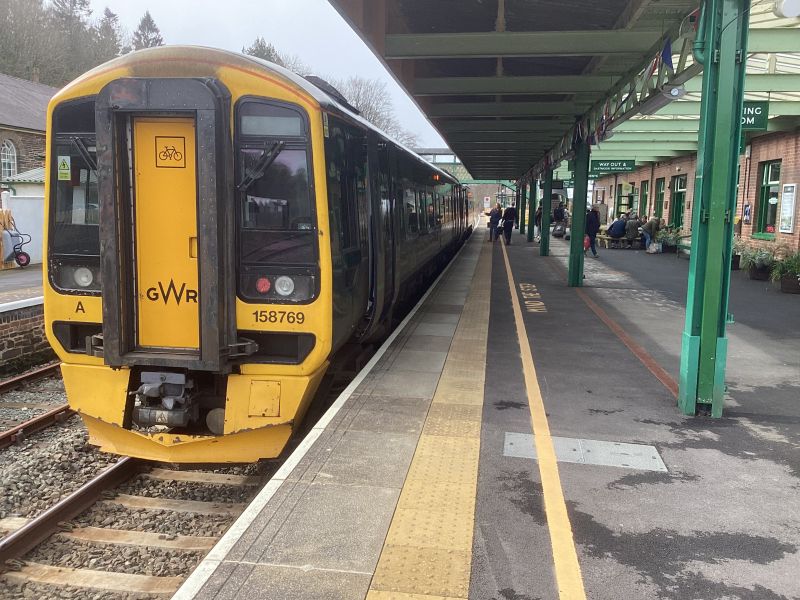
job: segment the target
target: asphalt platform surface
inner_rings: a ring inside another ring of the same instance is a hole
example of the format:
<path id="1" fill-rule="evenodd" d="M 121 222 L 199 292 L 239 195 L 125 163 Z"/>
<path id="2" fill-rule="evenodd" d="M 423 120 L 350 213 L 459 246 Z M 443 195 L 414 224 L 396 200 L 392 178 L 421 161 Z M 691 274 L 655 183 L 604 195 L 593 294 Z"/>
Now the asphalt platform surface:
<path id="1" fill-rule="evenodd" d="M 0 270 L 0 304 L 37 297 L 42 295 L 42 264 L 33 264 L 23 269 L 19 268 Z"/>
<path id="2" fill-rule="evenodd" d="M 566 286 L 567 242 L 551 240 L 552 257 L 540 258 L 538 248 L 516 232 L 508 253 L 518 290 L 535 288 L 545 306 L 523 313 L 552 436 L 655 446 L 667 472 L 559 462 L 559 470 L 587 596 L 592 599 L 800 599 L 800 297 L 779 293 L 770 283 L 750 281 L 743 272 L 732 273 L 731 310 L 737 322 L 729 327 L 728 394 L 722 419 L 683 416 L 677 409 L 675 396 L 589 307 L 583 296 L 595 302 L 677 382 L 689 260 L 631 250 L 603 250 L 598 261 L 587 257 L 585 287 L 579 292 Z M 485 393 L 470 599 L 525 600 L 558 598 L 540 477 L 536 460 L 506 455 L 503 444 L 509 433 L 531 434 L 520 355 L 502 249 L 496 242 L 493 249 L 492 286 Z"/>

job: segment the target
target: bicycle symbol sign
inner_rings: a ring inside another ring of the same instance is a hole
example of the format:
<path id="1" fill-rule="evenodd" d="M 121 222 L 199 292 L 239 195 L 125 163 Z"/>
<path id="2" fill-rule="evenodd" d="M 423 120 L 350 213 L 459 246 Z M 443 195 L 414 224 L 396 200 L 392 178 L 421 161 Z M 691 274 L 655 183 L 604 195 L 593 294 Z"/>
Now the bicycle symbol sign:
<path id="1" fill-rule="evenodd" d="M 185 168 L 185 138 L 181 137 L 170 137 L 156 136 L 155 141 L 156 163 L 156 167 L 163 168 Z"/>

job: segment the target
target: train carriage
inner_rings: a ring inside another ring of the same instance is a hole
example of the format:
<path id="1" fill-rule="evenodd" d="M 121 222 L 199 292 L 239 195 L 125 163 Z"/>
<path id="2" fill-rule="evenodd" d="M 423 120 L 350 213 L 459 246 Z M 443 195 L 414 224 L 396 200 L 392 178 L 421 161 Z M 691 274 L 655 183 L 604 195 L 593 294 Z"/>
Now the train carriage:
<path id="1" fill-rule="evenodd" d="M 193 47 L 163 47 L 132 53 L 96 68 L 65 87 L 49 104 L 47 140 L 45 317 L 49 339 L 60 359 L 69 404 L 83 416 L 93 443 L 110 452 L 169 462 L 246 462 L 278 455 L 302 418 L 334 354 L 346 343 L 380 339 L 390 330 L 396 308 L 419 293 L 423 284 L 451 258 L 471 228 L 472 210 L 466 191 L 451 175 L 427 163 L 374 128 L 321 80 L 302 78 L 271 63 L 225 51 Z"/>

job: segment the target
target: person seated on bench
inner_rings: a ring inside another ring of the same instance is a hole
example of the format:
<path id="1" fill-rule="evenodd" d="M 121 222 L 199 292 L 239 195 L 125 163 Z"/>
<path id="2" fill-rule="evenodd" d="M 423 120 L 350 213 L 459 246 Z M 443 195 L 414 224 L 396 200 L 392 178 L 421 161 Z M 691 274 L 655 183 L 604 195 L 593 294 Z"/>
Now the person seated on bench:
<path id="1" fill-rule="evenodd" d="M 640 235 L 639 230 L 641 223 L 638 217 L 635 213 L 631 213 L 625 224 L 625 237 L 629 248 L 633 248 L 633 243 L 639 240 Z"/>
<path id="2" fill-rule="evenodd" d="M 607 231 L 607 235 L 612 238 L 618 240 L 625 236 L 626 220 L 626 214 L 622 213 L 609 227 Z"/>
<path id="3" fill-rule="evenodd" d="M 655 215 L 642 226 L 642 231 L 645 241 L 644 246 L 646 250 L 650 245 L 655 238 L 661 227 L 660 221 Z"/>

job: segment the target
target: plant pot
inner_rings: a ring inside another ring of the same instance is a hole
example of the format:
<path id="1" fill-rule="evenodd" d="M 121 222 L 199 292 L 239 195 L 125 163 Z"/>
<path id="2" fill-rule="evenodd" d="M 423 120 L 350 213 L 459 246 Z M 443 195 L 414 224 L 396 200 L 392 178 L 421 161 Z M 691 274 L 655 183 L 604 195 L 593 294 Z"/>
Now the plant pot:
<path id="1" fill-rule="evenodd" d="M 800 294 L 800 277 L 796 274 L 789 274 L 781 277 L 780 282 L 780 288 L 781 292 L 785 293 L 796 294 Z"/>
<path id="2" fill-rule="evenodd" d="M 741 255 L 735 254 L 733 254 L 731 260 L 731 270 L 740 270 L 740 261 Z"/>
<path id="3" fill-rule="evenodd" d="M 677 246 L 675 245 L 669 245 L 665 243 L 662 243 L 662 252 L 665 253 L 676 253 L 677 251 Z"/>
<path id="4" fill-rule="evenodd" d="M 749 278 L 753 280 L 768 281 L 770 274 L 770 269 L 767 267 L 759 267 L 751 266 L 748 272 Z"/>

